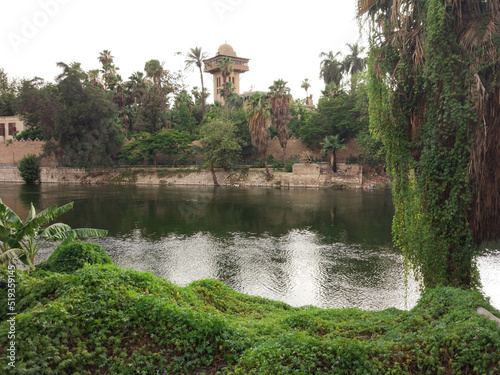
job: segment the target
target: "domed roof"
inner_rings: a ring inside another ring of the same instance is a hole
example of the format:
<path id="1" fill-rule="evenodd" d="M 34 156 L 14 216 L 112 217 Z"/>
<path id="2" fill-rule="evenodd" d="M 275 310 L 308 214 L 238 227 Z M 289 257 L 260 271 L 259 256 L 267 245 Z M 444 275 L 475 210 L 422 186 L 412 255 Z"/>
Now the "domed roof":
<path id="1" fill-rule="evenodd" d="M 233 48 L 228 44 L 223 44 L 219 47 L 217 55 L 223 55 L 236 57 L 237 56 Z"/>

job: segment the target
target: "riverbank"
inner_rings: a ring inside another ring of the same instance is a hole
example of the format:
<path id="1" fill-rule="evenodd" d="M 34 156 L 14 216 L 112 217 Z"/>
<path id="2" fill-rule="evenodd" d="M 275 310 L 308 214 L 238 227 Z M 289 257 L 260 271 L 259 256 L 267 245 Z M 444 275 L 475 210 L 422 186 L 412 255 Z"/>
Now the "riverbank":
<path id="1" fill-rule="evenodd" d="M 411 311 L 403 311 L 392 308 L 382 311 L 365 311 L 357 309 L 322 309 L 309 306 L 294 308 L 284 303 L 237 293 L 216 280 L 201 280 L 182 288 L 150 274 L 110 265 L 95 265 L 67 273 L 37 272 L 33 277 L 19 271 L 13 276 L 17 281 L 14 325 L 7 318 L 7 293 L 0 289 L 1 330 L 0 341 L 0 366 L 4 373 L 16 374 L 47 371 L 77 374 L 111 373 L 182 374 L 310 374 L 333 373 L 408 374 L 427 373 L 440 374 L 473 373 L 498 374 L 500 366 L 500 331 L 496 323 L 475 312 L 477 305 L 498 314 L 478 292 L 447 288 L 439 288 L 426 292 Z M 14 342 L 15 354 L 14 362 L 8 359 L 8 333 L 13 327 L 15 334 Z M 0 278 L 5 280 L 7 269 L 2 268 Z"/>
<path id="2" fill-rule="evenodd" d="M 355 164 L 338 163 L 338 173 L 333 173 L 327 164 L 294 164 L 292 172 L 272 171 L 272 178 L 267 180 L 264 168 L 244 168 L 233 171 L 216 170 L 216 175 L 220 186 L 242 187 L 307 188 L 327 188 L 368 189 L 389 187 L 389 180 L 385 177 L 374 173 L 365 173 L 362 166 Z M 89 171 L 84 169 L 57 167 L 41 167 L 40 183 L 102 184 L 177 185 L 200 186 L 213 186 L 213 178 L 209 170 L 199 168 L 133 167 L 105 168 L 96 168 Z M 0 172 L 0 182 L 23 182 L 16 167 L 1 167 Z"/>

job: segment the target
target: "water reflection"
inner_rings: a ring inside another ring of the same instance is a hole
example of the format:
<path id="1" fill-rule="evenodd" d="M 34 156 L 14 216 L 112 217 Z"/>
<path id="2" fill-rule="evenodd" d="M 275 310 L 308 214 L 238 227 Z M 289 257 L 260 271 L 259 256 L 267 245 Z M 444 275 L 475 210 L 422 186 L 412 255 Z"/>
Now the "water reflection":
<path id="1" fill-rule="evenodd" d="M 181 188 L 154 186 L 101 186 L 0 184 L 0 198 L 24 218 L 28 212 L 30 201 L 39 210 L 54 204 L 61 205 L 74 200 L 74 209 L 65 214 L 64 221 L 73 227 L 92 227 L 109 229 L 109 236 L 95 241 L 102 244 L 116 264 L 142 271 L 150 271 L 179 285 L 186 285 L 195 280 L 215 277 L 237 291 L 283 301 L 295 306 L 310 304 L 325 307 L 358 307 L 366 309 L 383 309 L 388 307 L 411 308 L 418 297 L 416 285 L 411 280 L 407 290 L 401 256 L 391 245 L 391 225 L 393 210 L 390 193 L 385 191 L 364 192 L 360 191 L 243 189 Z M 484 293 L 491 297 L 494 305 L 500 308 L 500 246 L 493 245 L 479 259 L 479 267 Z M 39 262 L 49 255 L 49 249 L 39 255 Z"/>
<path id="2" fill-rule="evenodd" d="M 183 287 L 196 280 L 206 278 L 216 278 L 235 290 L 245 293 L 283 301 L 295 306 L 310 305 L 325 307 L 357 307 L 367 309 L 382 309 L 390 307 L 411 308 L 418 298 L 417 286 L 410 282 L 409 288 L 405 289 L 401 257 L 390 252 L 372 253 L 358 245 L 348 245 L 340 243 L 324 244 L 320 235 L 309 230 L 292 230 L 288 234 L 278 237 L 268 235 L 256 236 L 233 232 L 223 239 L 201 232 L 191 236 L 172 235 L 159 241 L 149 241 L 145 239 L 121 239 L 111 238 L 97 239 L 107 250 L 111 258 L 123 267 L 129 267 L 143 271 L 150 271 Z"/>

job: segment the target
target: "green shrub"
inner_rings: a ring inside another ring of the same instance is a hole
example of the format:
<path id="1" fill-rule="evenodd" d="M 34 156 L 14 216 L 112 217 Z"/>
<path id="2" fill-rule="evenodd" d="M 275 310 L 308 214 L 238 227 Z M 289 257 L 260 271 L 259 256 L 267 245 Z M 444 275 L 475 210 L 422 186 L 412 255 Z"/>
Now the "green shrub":
<path id="1" fill-rule="evenodd" d="M 288 160 L 285 164 L 285 171 L 291 173 L 293 170 L 293 165 L 296 163 L 295 160 Z"/>
<path id="2" fill-rule="evenodd" d="M 86 243 L 74 242 L 69 244 L 58 246 L 54 252 L 50 256 L 46 262 L 42 263 L 38 266 L 39 269 L 53 272 L 66 273 L 71 273 L 83 267 L 86 263 L 91 264 L 112 264 L 111 260 L 106 253 L 104 249 L 100 245 L 92 243 Z"/>
<path id="3" fill-rule="evenodd" d="M 34 154 L 29 154 L 22 158 L 18 167 L 21 176 L 26 183 L 33 183 L 39 180 L 40 176 L 40 162 L 38 157 Z"/>
<path id="4" fill-rule="evenodd" d="M 283 169 L 284 167 L 284 163 L 281 161 L 277 160 L 273 161 L 272 165 L 273 170 L 278 171 Z"/>

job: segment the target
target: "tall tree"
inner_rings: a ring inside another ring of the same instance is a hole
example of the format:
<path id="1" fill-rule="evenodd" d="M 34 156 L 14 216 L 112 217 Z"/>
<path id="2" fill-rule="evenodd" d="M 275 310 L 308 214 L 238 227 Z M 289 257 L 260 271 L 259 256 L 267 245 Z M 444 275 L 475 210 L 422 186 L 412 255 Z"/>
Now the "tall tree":
<path id="1" fill-rule="evenodd" d="M 17 84 L 15 80 L 11 80 L 2 68 L 0 68 L 0 116 L 11 116 L 15 115 L 14 102 L 16 97 L 17 89 Z"/>
<path id="2" fill-rule="evenodd" d="M 269 105 L 265 96 L 267 95 L 256 92 L 249 97 L 245 103 L 245 110 L 248 121 L 252 144 L 256 147 L 258 154 L 264 158 L 267 179 L 271 178 L 268 166 L 267 148 L 270 140 L 269 126 L 270 124 L 268 120 L 270 116 L 269 111 Z"/>
<path id="3" fill-rule="evenodd" d="M 290 103 L 292 98 L 290 94 L 290 89 L 285 85 L 288 83 L 281 79 L 274 81 L 273 85 L 269 87 L 269 99 L 272 116 L 272 125 L 275 126 L 278 132 L 278 138 L 283 151 L 282 161 L 285 162 L 286 148 L 289 136 L 288 131 L 288 124 L 291 118 L 290 113 Z"/>
<path id="4" fill-rule="evenodd" d="M 186 70 L 190 71 L 193 70 L 195 66 L 199 69 L 200 74 L 201 86 L 201 91 L 202 113 L 202 119 L 205 114 L 205 100 L 206 100 L 204 84 L 203 76 L 203 72 L 202 68 L 204 60 L 208 57 L 207 53 L 202 51 L 201 47 L 194 47 L 196 48 L 191 48 L 189 52 L 185 61 L 186 66 Z"/>
<path id="5" fill-rule="evenodd" d="M 214 181 L 214 186 L 219 187 L 214 167 L 220 167 L 227 169 L 232 168 L 235 162 L 241 158 L 241 141 L 237 136 L 237 129 L 234 124 L 226 120 L 219 119 L 215 119 L 203 125 L 200 130 L 200 142 L 202 145 L 202 150 L 205 160 L 208 164 Z"/>
<path id="6" fill-rule="evenodd" d="M 167 108 L 166 97 L 167 93 L 164 86 L 164 81 L 167 74 L 166 70 L 164 68 L 164 63 L 154 59 L 146 62 L 144 69 L 147 77 L 151 79 L 156 89 L 155 94 L 157 97 L 155 101 L 159 101 L 160 103 L 162 114 L 162 121 L 165 128 L 168 128 L 167 115 Z"/>
<path id="7" fill-rule="evenodd" d="M 143 72 L 138 71 L 134 73 L 130 76 L 126 86 L 128 91 L 129 101 L 137 103 L 138 109 L 138 113 L 136 121 L 136 127 L 139 132 L 142 132 L 142 107 L 143 97 L 147 90 L 147 84 Z"/>
<path id="8" fill-rule="evenodd" d="M 500 238 L 500 232 L 500 107 L 500 84 L 498 73 L 500 69 L 500 5 L 498 1 L 473 0 L 431 0 L 396 2 L 389 0 L 359 0 L 359 14 L 368 14 L 372 29 L 369 72 L 370 120 L 374 130 L 383 141 L 387 155 L 387 166 L 394 183 L 393 196 L 395 207 L 393 226 L 395 242 L 402 250 L 406 260 L 423 278 L 423 285 L 428 288 L 439 284 L 460 287 L 470 287 L 477 282 L 474 262 L 478 242 Z"/>
<path id="9" fill-rule="evenodd" d="M 308 78 L 304 79 L 301 85 L 301 89 L 302 87 L 306 92 L 306 101 L 308 97 L 309 99 L 308 90 L 311 87 L 310 82 Z"/>
<path id="10" fill-rule="evenodd" d="M 323 52 L 320 53 L 319 57 L 323 59 L 320 64 L 320 76 L 324 81 L 326 86 L 327 85 L 333 82 L 338 86 L 342 80 L 343 72 L 343 66 L 341 62 L 337 59 L 341 53 L 337 52 L 335 55 L 331 50 L 327 53 Z"/>
<path id="11" fill-rule="evenodd" d="M 55 120 L 56 115 L 61 112 L 62 108 L 61 100 L 58 88 L 55 84 L 47 83 L 42 79 L 36 77 L 33 79 L 23 81 L 16 100 L 16 109 L 24 118 L 26 127 L 25 131 L 36 137 L 26 137 L 32 139 L 37 138 L 41 140 L 50 140 L 53 135 Z M 21 133 L 24 138 L 25 132 Z"/>
<path id="12" fill-rule="evenodd" d="M 355 91 L 356 85 L 356 81 L 357 73 L 361 71 L 365 68 L 366 64 L 366 60 L 359 56 L 364 50 L 363 46 L 361 49 L 357 43 L 353 44 L 348 43 L 347 46 L 350 50 L 348 54 L 344 58 L 342 62 L 343 67 L 343 71 L 351 76 L 351 92 Z"/>
<path id="13" fill-rule="evenodd" d="M 114 58 L 109 50 L 103 50 L 100 54 L 98 58 L 102 65 L 101 71 L 103 75 L 104 88 L 108 89 L 112 89 L 113 84 L 117 82 L 118 80 L 121 81 L 117 75 L 117 70 L 119 70 L 114 63 Z"/>
<path id="14" fill-rule="evenodd" d="M 111 164 L 113 156 L 121 145 L 118 129 L 115 122 L 115 117 L 117 113 L 117 109 L 105 91 L 92 85 L 85 85 L 86 74 L 81 71 L 80 64 L 76 63 L 69 65 L 62 63 L 57 64 L 63 68 L 63 73 L 59 74 L 58 85 L 63 106 L 61 112 L 55 117 L 55 137 L 64 152 L 66 165 L 70 166 L 85 167 L 101 166 Z"/>

